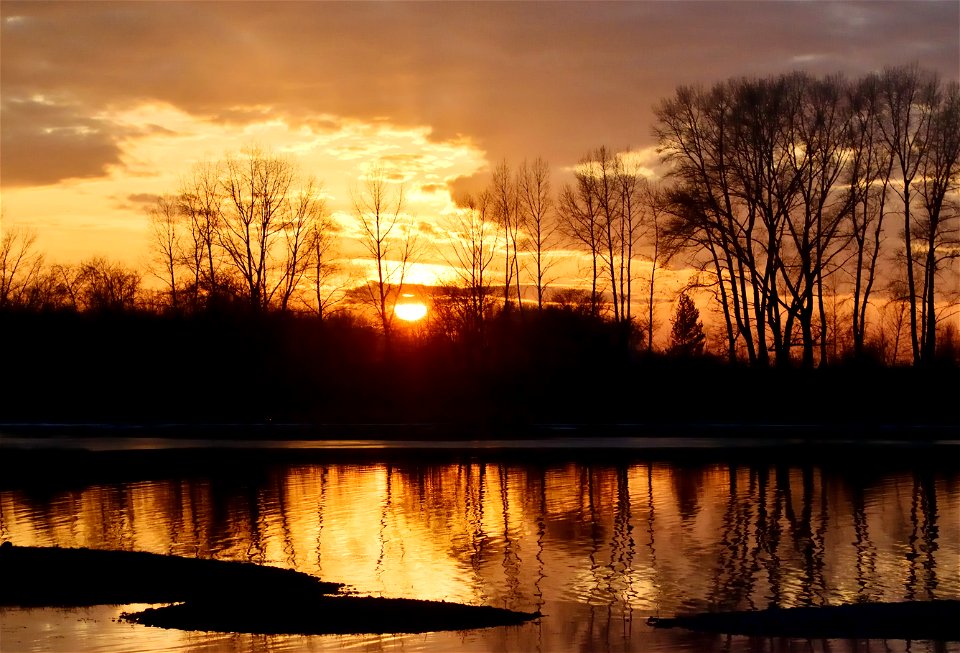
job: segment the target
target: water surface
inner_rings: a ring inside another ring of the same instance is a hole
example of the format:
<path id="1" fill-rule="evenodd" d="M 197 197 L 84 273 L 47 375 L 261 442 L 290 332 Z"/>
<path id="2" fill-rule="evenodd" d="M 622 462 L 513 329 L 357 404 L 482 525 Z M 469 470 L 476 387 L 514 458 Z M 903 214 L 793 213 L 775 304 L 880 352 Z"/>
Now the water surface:
<path id="1" fill-rule="evenodd" d="M 544 612 L 540 621 L 516 627 L 418 635 L 278 637 L 168 631 L 112 621 L 126 607 L 108 606 L 79 609 L 3 610 L 0 637 L 3 651 L 317 651 L 340 650 L 443 651 L 958 651 L 960 644 L 935 642 L 799 640 L 700 635 L 681 630 L 652 630 L 646 618 L 696 610 L 746 609 L 960 597 L 960 466 L 952 462 L 767 463 L 663 461 L 626 448 L 616 462 L 577 462 L 577 454 L 547 461 L 450 455 L 450 461 L 352 462 L 269 462 L 232 471 L 229 455 L 199 471 L 149 474 L 136 480 L 75 482 L 55 490 L 56 482 L 0 490 L 0 539 L 22 545 L 119 549 L 247 561 L 290 568 L 346 584 L 358 594 L 454 601 Z"/>

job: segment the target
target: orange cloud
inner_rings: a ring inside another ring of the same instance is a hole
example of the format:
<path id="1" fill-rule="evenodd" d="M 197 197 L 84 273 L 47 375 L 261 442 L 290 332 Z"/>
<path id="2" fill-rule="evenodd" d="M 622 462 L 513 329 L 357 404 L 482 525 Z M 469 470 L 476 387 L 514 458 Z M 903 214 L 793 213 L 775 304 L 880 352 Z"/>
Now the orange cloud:
<path id="1" fill-rule="evenodd" d="M 493 162 L 543 155 L 560 175 L 588 150 L 601 145 L 644 153 L 643 166 L 657 173 L 650 158 L 652 105 L 681 84 L 709 83 L 733 76 L 770 74 L 800 67 L 815 73 L 845 71 L 852 75 L 913 60 L 958 80 L 960 4 L 947 2 L 821 3 L 638 2 L 628 3 L 328 3 L 2 2 L 0 77 L 2 175 L 5 222 L 25 222 L 38 230 L 41 246 L 55 258 L 78 258 L 100 252 L 136 262 L 147 248 L 141 199 L 173 191 L 194 160 L 218 158 L 253 142 L 297 158 L 304 171 L 324 181 L 329 205 L 350 235 L 349 190 L 369 163 L 378 161 L 407 186 L 410 214 L 424 225 L 436 225 L 453 209 L 449 189 L 476 188 Z"/>

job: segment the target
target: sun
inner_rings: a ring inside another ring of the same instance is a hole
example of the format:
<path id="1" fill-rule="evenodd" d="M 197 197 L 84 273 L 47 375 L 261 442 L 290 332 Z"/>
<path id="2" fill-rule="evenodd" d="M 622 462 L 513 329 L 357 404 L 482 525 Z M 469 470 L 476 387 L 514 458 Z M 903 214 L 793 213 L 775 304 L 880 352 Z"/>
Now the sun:
<path id="1" fill-rule="evenodd" d="M 427 308 L 425 304 L 418 302 L 404 302 L 397 303 L 394 309 L 396 316 L 402 320 L 412 322 L 417 321 L 425 317 L 427 313 Z"/>

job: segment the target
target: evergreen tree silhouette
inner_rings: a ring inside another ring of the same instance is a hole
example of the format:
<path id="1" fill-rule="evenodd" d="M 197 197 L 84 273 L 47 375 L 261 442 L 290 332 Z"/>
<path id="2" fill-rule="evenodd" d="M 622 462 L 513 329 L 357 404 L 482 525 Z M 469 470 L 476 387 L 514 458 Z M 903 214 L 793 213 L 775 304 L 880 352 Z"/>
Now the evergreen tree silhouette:
<path id="1" fill-rule="evenodd" d="M 683 292 L 680 296 L 672 322 L 671 341 L 669 349 L 670 354 L 680 356 L 695 356 L 702 355 L 704 347 L 705 337 L 699 311 L 694 303 L 687 294 Z"/>

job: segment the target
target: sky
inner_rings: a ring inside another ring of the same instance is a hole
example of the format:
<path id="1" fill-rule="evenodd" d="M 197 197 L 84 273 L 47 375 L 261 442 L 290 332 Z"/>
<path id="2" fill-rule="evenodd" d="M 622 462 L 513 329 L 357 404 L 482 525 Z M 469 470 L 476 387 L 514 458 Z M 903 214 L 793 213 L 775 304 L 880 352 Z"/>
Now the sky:
<path id="1" fill-rule="evenodd" d="M 455 200 L 464 190 L 479 187 L 495 164 L 543 156 L 557 174 L 557 184 L 583 154 L 599 146 L 635 150 L 655 168 L 652 107 L 684 84 L 709 84 L 735 76 L 758 77 L 796 70 L 857 76 L 888 66 L 915 62 L 953 80 L 960 79 L 960 2 L 943 2 L 459 2 L 437 3 L 405 2 L 2 2 L 0 186 L 4 229 L 29 226 L 49 261 L 75 262 L 98 254 L 139 266 L 148 258 L 146 209 L 159 194 L 174 192 L 196 161 L 215 160 L 253 145 L 294 158 L 303 173 L 321 181 L 330 209 L 348 221 L 350 194 L 365 171 L 377 162 L 404 180 L 409 210 L 427 234 L 455 210 Z M 427 264 L 413 281 L 431 282 L 431 268 Z"/>

